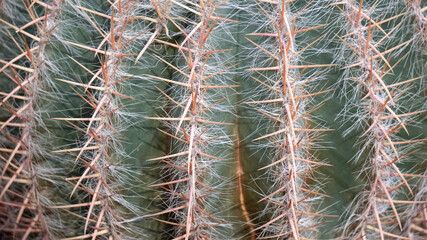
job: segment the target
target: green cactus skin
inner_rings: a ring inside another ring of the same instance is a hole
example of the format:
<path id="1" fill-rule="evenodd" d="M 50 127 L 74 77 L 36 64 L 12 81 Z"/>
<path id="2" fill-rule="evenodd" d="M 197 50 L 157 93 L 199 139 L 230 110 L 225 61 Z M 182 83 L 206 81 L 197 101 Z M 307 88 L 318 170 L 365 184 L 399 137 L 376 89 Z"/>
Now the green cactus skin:
<path id="1" fill-rule="evenodd" d="M 423 0 L 243 0 L 0 0 L 0 239 L 214 239 L 421 239 L 427 237 L 426 155 L 425 80 L 427 61 L 427 3 Z"/>

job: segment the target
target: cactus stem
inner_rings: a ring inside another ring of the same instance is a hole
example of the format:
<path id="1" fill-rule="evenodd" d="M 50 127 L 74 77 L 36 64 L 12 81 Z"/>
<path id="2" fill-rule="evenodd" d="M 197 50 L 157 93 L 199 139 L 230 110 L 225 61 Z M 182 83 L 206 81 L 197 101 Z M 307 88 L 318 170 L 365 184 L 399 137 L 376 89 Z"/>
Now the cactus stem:
<path id="1" fill-rule="evenodd" d="M 49 42 L 49 37 L 55 27 L 52 26 L 58 13 L 56 9 L 60 6 L 54 2 L 54 6 L 46 7 L 46 12 L 44 17 L 37 17 L 32 4 L 27 1 L 25 4 L 25 10 L 31 18 L 28 23 L 20 28 L 0 18 L 0 22 L 29 38 L 37 45 L 34 47 L 30 48 L 25 38 L 23 40 L 24 45 L 22 48 L 19 43 L 7 29 L 8 35 L 22 53 L 21 53 L 9 61 L 0 60 L 4 65 L 0 70 L 5 75 L 18 85 L 12 92 L 1 94 L 5 96 L 1 101 L 0 105 L 12 113 L 12 116 L 6 121 L 1 124 L 2 132 L 7 136 L 16 144 L 13 150 L 9 152 L 7 148 L 0 151 L 10 153 L 2 172 L 1 177 L 2 180 L 8 180 L 2 188 L 0 195 L 0 199 L 4 199 L 7 194 L 15 194 L 15 191 L 28 191 L 18 194 L 23 196 L 22 203 L 16 204 L 17 210 L 16 217 L 14 212 L 9 213 L 10 217 L 14 217 L 13 221 L 15 225 L 13 232 L 14 237 L 21 237 L 26 240 L 31 234 L 36 232 L 41 234 L 33 235 L 47 239 L 50 234 L 50 230 L 45 218 L 44 212 L 45 208 L 44 203 L 40 201 L 38 189 L 38 175 L 36 168 L 39 163 L 37 159 L 40 157 L 39 147 L 36 142 L 36 135 L 39 125 L 44 125 L 40 117 L 39 101 L 42 90 L 48 83 L 48 80 L 43 78 L 46 70 L 44 65 L 45 57 L 45 49 Z M 25 101 L 16 112 L 6 101 L 11 98 L 20 99 Z M 14 139 L 8 134 L 9 130 L 8 127 L 20 127 L 20 133 L 19 139 Z M 20 61 L 25 57 L 31 65 L 31 67 L 24 67 L 14 63 Z M 33 35 L 24 29 L 34 25 L 39 30 L 38 34 Z M 33 216 L 27 225 L 23 222 L 30 211 Z M 25 79 L 21 79 L 18 73 L 15 69 L 25 71 Z M 15 167 L 16 171 L 10 171 L 13 175 L 10 177 L 6 176 L 9 167 Z M 11 122 L 18 118 L 24 122 L 17 124 Z M 14 74 L 13 78 L 6 71 L 9 67 Z M 21 89 L 25 95 L 19 97 L 16 95 Z M 26 183 L 27 189 L 19 186 Z M 21 236 L 19 232 L 24 233 Z"/>
<path id="2" fill-rule="evenodd" d="M 201 136 L 214 125 L 233 125 L 229 123 L 205 119 L 205 112 L 213 109 L 227 98 L 223 98 L 211 104 L 207 104 L 205 96 L 209 90 L 234 88 L 238 85 L 209 85 L 208 81 L 219 76 L 238 64 L 231 66 L 207 75 L 208 61 L 212 54 L 230 51 L 230 49 L 220 50 L 211 49 L 207 50 L 206 46 L 210 35 L 214 31 L 218 20 L 229 21 L 226 19 L 214 16 L 216 8 L 226 2 L 217 4 L 213 1 L 200 1 L 200 5 L 190 2 L 189 7 L 177 1 L 170 0 L 170 2 L 197 15 L 200 19 L 194 25 L 185 30 L 174 21 L 170 19 L 173 24 L 178 28 L 185 38 L 178 44 L 174 44 L 155 39 L 154 41 L 176 48 L 187 64 L 185 71 L 161 58 L 156 56 L 160 60 L 179 73 L 183 81 L 177 81 L 151 75 L 145 76 L 171 84 L 171 88 L 185 87 L 190 96 L 180 96 L 181 100 L 174 100 L 175 97 L 162 92 L 167 98 L 182 110 L 179 117 L 150 117 L 146 118 L 169 122 L 178 122 L 173 126 L 175 134 L 166 134 L 184 144 L 183 151 L 162 157 L 150 159 L 150 161 L 163 160 L 180 175 L 167 183 L 176 185 L 178 192 L 172 191 L 180 195 L 188 203 L 151 215 L 160 215 L 173 212 L 180 216 L 177 226 L 182 226 L 182 231 L 178 230 L 176 239 L 204 238 L 212 233 L 207 229 L 221 224 L 221 221 L 202 208 L 201 198 L 210 194 L 203 195 L 199 186 L 209 191 L 218 192 L 201 181 L 206 173 L 204 165 L 214 166 L 209 162 L 218 160 L 222 162 L 226 159 L 201 151 L 205 144 L 218 138 L 217 136 L 206 139 Z M 173 158 L 177 158 L 183 160 L 177 165 L 168 162 Z M 201 12 L 193 9 L 190 5 L 206 8 Z M 179 199 L 172 200 L 173 206 L 177 204 Z M 164 186 L 163 182 L 152 186 Z M 185 140 L 177 135 L 184 134 Z M 185 209 L 182 214 L 178 212 Z M 210 223 L 212 220 L 217 223 Z"/>
<path id="3" fill-rule="evenodd" d="M 88 207 L 85 217 L 81 216 L 85 221 L 83 227 L 83 235 L 78 237 L 90 237 L 94 240 L 98 236 L 107 234 L 116 239 L 127 235 L 131 236 L 134 229 L 127 228 L 120 222 L 124 211 L 130 210 L 135 212 L 136 207 L 120 196 L 116 181 L 119 180 L 111 168 L 111 164 L 118 164 L 117 155 L 111 156 L 119 150 L 114 146 L 122 129 L 116 130 L 117 126 L 121 127 L 120 119 L 125 112 L 120 109 L 121 98 L 135 99 L 119 92 L 120 86 L 133 76 L 122 77 L 122 58 L 136 56 L 135 54 L 129 54 L 125 53 L 127 45 L 136 39 L 139 35 L 128 39 L 125 32 L 129 21 L 138 19 L 151 20 L 143 17 L 134 17 L 132 8 L 138 1 L 132 4 L 128 1 L 123 6 L 120 0 L 110 6 L 111 14 L 109 15 L 76 4 L 75 8 L 81 10 L 89 24 L 93 26 L 103 38 L 97 48 L 65 40 L 63 42 L 82 49 L 101 54 L 99 69 L 93 72 L 75 59 L 69 56 L 69 58 L 92 76 L 91 80 L 87 84 L 61 79 L 55 79 L 70 85 L 82 87 L 87 97 L 72 89 L 75 93 L 93 108 L 90 117 L 82 118 L 53 118 L 57 120 L 65 121 L 83 133 L 86 138 L 79 147 L 54 151 L 54 153 L 71 152 L 78 152 L 75 161 L 76 165 L 80 161 L 85 164 L 85 169 L 80 176 L 64 179 L 73 185 L 70 197 L 83 191 L 89 195 L 90 200 L 82 205 L 74 205 L 56 206 L 60 208 L 80 207 L 84 206 Z M 110 20 L 109 32 L 105 34 L 98 28 L 99 24 L 93 19 L 93 15 L 100 16 Z M 81 129 L 70 121 L 77 121 L 85 124 L 86 129 Z M 89 230 L 93 229 L 93 234 L 87 234 Z M 112 207 L 117 204 L 121 206 Z M 106 231 L 102 230 L 107 227 Z M 105 50 L 101 49 L 105 46 Z"/>
<path id="4" fill-rule="evenodd" d="M 388 85 L 384 80 L 396 65 L 392 66 L 389 62 L 392 58 L 386 59 L 386 54 L 399 52 L 415 39 L 414 38 L 392 47 L 388 47 L 387 51 L 380 52 L 379 48 L 385 38 L 390 38 L 390 34 L 397 29 L 397 25 L 388 32 L 382 28 L 382 24 L 402 16 L 402 14 L 398 14 L 390 18 L 376 22 L 372 20 L 378 1 L 365 12 L 362 0 L 357 7 L 353 1 L 339 2 L 345 5 L 345 10 L 338 7 L 350 24 L 350 30 L 343 36 L 338 38 L 347 46 L 358 63 L 345 67 L 345 71 L 351 71 L 353 76 L 358 76 L 350 78 L 358 85 L 363 86 L 364 96 L 359 100 L 366 112 L 365 119 L 369 126 L 360 137 L 366 142 L 364 148 L 356 158 L 361 157 L 364 150 L 367 157 L 368 174 L 370 178 L 367 188 L 369 189 L 362 203 L 358 203 L 357 208 L 365 210 L 357 217 L 359 222 L 356 230 L 350 236 L 358 238 L 366 234 L 365 228 L 378 233 L 383 240 L 387 236 L 391 236 L 388 230 L 389 226 L 380 218 L 391 211 L 395 221 L 402 230 L 401 214 L 394 203 L 409 203 L 409 201 L 401 201 L 395 200 L 398 189 L 405 185 L 412 196 L 413 192 L 406 178 L 407 174 L 402 173 L 395 163 L 405 156 L 396 145 L 414 143 L 422 141 L 422 139 L 403 141 L 394 141 L 396 130 L 403 129 L 410 135 L 403 118 L 415 115 L 426 111 L 417 111 L 401 114 L 397 114 L 399 98 L 410 88 L 400 89 L 401 85 L 420 79 L 419 77 Z M 380 173 L 389 168 L 388 172 L 393 172 L 396 178 Z M 368 26 L 362 26 L 362 18 L 370 21 Z M 375 32 L 377 28 L 385 37 L 379 38 Z M 373 228 L 371 222 L 376 222 L 378 228 Z M 386 195 L 386 199 L 378 200 L 381 195 Z M 402 182 L 396 185 L 392 182 L 398 182 Z M 388 203 L 387 209 L 383 203 Z M 370 238 L 375 236 L 369 233 Z M 357 90 L 363 89 L 357 86 Z M 367 151 L 368 147 L 372 149 Z"/>
<path id="5" fill-rule="evenodd" d="M 277 177 L 274 173 L 275 189 L 260 200 L 273 204 L 274 212 L 272 212 L 274 219 L 255 229 L 263 231 L 260 239 L 275 238 L 284 239 L 290 237 L 297 239 L 303 239 L 303 230 L 313 229 L 317 224 L 308 227 L 309 223 L 308 216 L 324 216 L 324 214 L 313 213 L 306 211 L 310 206 L 303 201 L 309 198 L 304 196 L 305 192 L 312 196 L 330 197 L 317 191 L 311 190 L 304 186 L 301 179 L 312 170 L 310 165 L 331 166 L 307 159 L 307 149 L 301 148 L 313 142 L 309 138 L 308 133 L 331 131 L 333 129 L 319 129 L 309 128 L 303 123 L 309 114 L 322 106 L 307 111 L 307 103 L 312 97 L 332 91 L 332 89 L 311 93 L 305 93 L 304 85 L 308 84 L 325 71 L 321 71 L 306 79 L 301 75 L 306 71 L 316 70 L 320 68 L 336 66 L 335 64 L 315 64 L 309 65 L 297 64 L 297 59 L 306 50 L 322 39 L 326 34 L 314 40 L 301 50 L 295 51 L 300 44 L 296 40 L 296 35 L 300 34 L 326 26 L 327 23 L 295 30 L 295 26 L 299 15 L 310 6 L 312 2 L 307 3 L 297 14 L 291 15 L 289 1 L 280 1 L 275 3 L 271 2 L 273 13 L 269 13 L 270 7 L 264 8 L 261 3 L 255 2 L 274 27 L 275 33 L 252 33 L 248 36 L 271 37 L 278 41 L 276 46 L 258 44 L 248 39 L 253 44 L 261 51 L 265 53 L 277 61 L 277 66 L 251 68 L 246 70 L 259 74 L 269 80 L 273 80 L 260 72 L 264 72 L 269 76 L 275 72 L 273 76 L 277 77 L 277 82 L 272 86 L 252 76 L 250 77 L 273 91 L 278 97 L 270 99 L 244 102 L 248 104 L 265 106 L 257 111 L 280 125 L 279 129 L 254 139 L 253 141 L 268 139 L 273 142 L 278 149 L 279 159 L 272 159 L 270 163 L 258 170 L 274 169 L 273 172 L 280 172 Z M 275 106 L 279 104 L 280 113 L 279 118 L 264 111 L 267 106 Z M 301 146 L 300 140 L 305 141 Z"/>

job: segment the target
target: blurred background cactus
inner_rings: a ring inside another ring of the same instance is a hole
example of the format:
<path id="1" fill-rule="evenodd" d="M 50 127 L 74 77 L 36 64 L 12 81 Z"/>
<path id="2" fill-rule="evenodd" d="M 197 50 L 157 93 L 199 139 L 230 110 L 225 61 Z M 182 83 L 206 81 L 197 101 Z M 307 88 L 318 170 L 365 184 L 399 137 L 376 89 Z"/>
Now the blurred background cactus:
<path id="1" fill-rule="evenodd" d="M 0 0 L 0 239 L 331 239 L 427 239 L 427 227 L 426 94 L 427 54 L 427 1 L 418 0 L 140 0 Z"/>

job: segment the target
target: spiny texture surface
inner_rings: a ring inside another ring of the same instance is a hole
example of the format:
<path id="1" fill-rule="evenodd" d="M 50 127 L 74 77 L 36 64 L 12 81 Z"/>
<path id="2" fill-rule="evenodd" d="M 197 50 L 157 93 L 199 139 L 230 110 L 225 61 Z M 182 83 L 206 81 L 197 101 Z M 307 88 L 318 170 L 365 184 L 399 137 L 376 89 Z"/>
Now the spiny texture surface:
<path id="1" fill-rule="evenodd" d="M 2 237 L 7 238 L 19 238 L 26 239 L 38 235 L 48 240 L 49 230 L 44 208 L 50 203 L 39 192 L 37 179 L 44 176 L 43 170 L 38 168 L 38 164 L 43 161 L 45 157 L 49 155 L 46 141 L 42 137 L 47 130 L 44 121 L 41 117 L 43 110 L 44 95 L 47 86 L 52 84 L 49 80 L 49 72 L 51 68 L 46 62 L 46 56 L 49 49 L 49 42 L 57 20 L 60 9 L 59 4 L 54 4 L 41 15 L 36 7 L 28 4 L 8 2 L 2 5 L 3 10 L 2 27 L 4 48 L 8 50 L 1 53 L 5 56 L 13 56 L 10 61 L 1 60 L 3 65 L 0 71 L 4 77 L 8 79 L 7 83 L 2 81 L 2 99 L 1 103 L 3 118 L 1 124 L 1 167 L 1 188 L 0 192 L 1 210 Z M 37 25 L 37 30 L 31 25 Z M 22 16 L 18 19 L 13 16 Z"/>
<path id="2" fill-rule="evenodd" d="M 290 236 L 303 237 L 315 236 L 313 229 L 316 224 L 312 217 L 323 216 L 315 211 L 311 203 L 320 196 L 326 196 L 307 184 L 306 180 L 310 178 L 315 166 L 329 165 L 314 160 L 310 149 L 319 132 L 328 131 L 328 129 L 317 128 L 316 124 L 309 120 L 310 114 L 322 105 L 311 101 L 312 97 L 329 91 L 309 92 L 323 71 L 317 69 L 332 66 L 327 64 L 301 64 L 302 53 L 325 36 L 322 36 L 310 43 L 302 45 L 303 33 L 322 27 L 314 22 L 308 22 L 305 18 L 313 17 L 305 13 L 310 12 L 311 2 L 299 8 L 286 2 L 274 3 L 258 3 L 259 21 L 261 27 L 255 32 L 248 35 L 260 37 L 260 43 L 256 43 L 249 39 L 256 48 L 253 53 L 260 57 L 255 58 L 253 64 L 260 67 L 247 69 L 248 71 L 255 72 L 250 77 L 260 84 L 260 91 L 264 91 L 256 100 L 247 102 L 247 104 L 256 105 L 258 112 L 269 120 L 267 125 L 269 133 L 253 140 L 258 141 L 268 141 L 262 146 L 269 149 L 269 164 L 260 168 L 259 170 L 267 170 L 268 178 L 272 179 L 272 185 L 260 201 L 268 201 L 262 213 L 271 215 L 271 220 L 257 228 L 265 238 L 286 238 Z M 267 57 L 266 61 L 258 61 Z"/>
<path id="3" fill-rule="evenodd" d="M 361 149 L 355 157 L 356 161 L 363 161 L 363 169 L 360 174 L 367 179 L 365 190 L 360 193 L 353 203 L 354 209 L 344 231 L 353 238 L 383 238 L 392 236 L 397 237 L 392 233 L 395 228 L 402 229 L 401 215 L 406 209 L 404 204 L 412 204 L 416 202 L 399 201 L 400 195 L 413 195 L 412 188 L 408 182 L 411 175 L 402 170 L 399 164 L 412 154 L 412 149 L 419 140 L 412 140 L 406 141 L 398 136 L 397 132 L 402 129 L 410 136 L 407 127 L 413 116 L 424 112 L 404 105 L 405 100 L 412 99 L 410 89 L 406 84 L 419 80 L 423 77 L 400 80 L 403 76 L 393 75 L 393 70 L 399 62 L 405 58 L 403 52 L 413 38 L 401 43 L 396 44 L 393 40 L 394 36 L 399 33 L 399 26 L 385 24 L 395 21 L 399 14 L 394 12 L 382 18 L 383 12 L 392 5 L 399 6 L 398 2 L 384 2 L 379 1 L 372 4 L 361 2 L 357 4 L 351 1 L 334 4 L 343 12 L 343 22 L 348 25 L 344 36 L 338 36 L 344 45 L 341 54 L 352 61 L 346 63 L 343 80 L 351 82 L 345 93 L 348 100 L 348 106 L 343 113 L 344 117 L 351 116 L 350 109 L 354 109 L 354 129 L 364 129 L 359 138 Z M 394 61 L 394 57 L 399 57 L 393 67 L 390 62 Z M 409 193 L 402 193 L 404 187 Z"/>
<path id="4" fill-rule="evenodd" d="M 215 240 L 230 239 L 423 239 L 427 237 L 427 189 L 426 132 L 427 4 L 424 0 L 158 0 L 0 0 L 0 239 L 211 239 Z"/>

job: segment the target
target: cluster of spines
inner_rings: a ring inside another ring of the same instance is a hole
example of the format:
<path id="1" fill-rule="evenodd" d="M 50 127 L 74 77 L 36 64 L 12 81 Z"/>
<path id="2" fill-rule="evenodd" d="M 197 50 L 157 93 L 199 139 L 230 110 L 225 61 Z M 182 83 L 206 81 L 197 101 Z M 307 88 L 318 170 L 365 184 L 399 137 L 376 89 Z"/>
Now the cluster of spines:
<path id="1" fill-rule="evenodd" d="M 5 9 L 9 7 L 13 9 L 9 17 L 14 20 L 16 11 L 26 11 L 29 19 L 28 23 L 22 26 L 16 26 L 11 22 L 0 18 L 1 23 L 7 27 L 6 31 L 14 48 L 18 49 L 20 54 L 8 61 L 0 60 L 3 65 L 0 70 L 1 74 L 16 85 L 10 92 L 2 93 L 0 106 L 10 112 L 10 117 L 0 124 L 2 134 L 11 144 L 1 149 L 2 157 L 1 165 L 2 173 L 0 179 L 1 183 L 0 199 L 2 207 L 1 214 L 1 231 L 10 233 L 9 237 L 22 239 L 33 238 L 48 239 L 50 235 L 48 225 L 45 218 L 45 202 L 39 198 L 38 187 L 38 175 L 37 166 L 41 158 L 45 157 L 46 153 L 44 147 L 37 137 L 37 133 L 44 124 L 40 116 L 40 93 L 50 84 L 47 71 L 49 67 L 45 65 L 45 48 L 50 42 L 50 37 L 55 27 L 55 21 L 59 13 L 62 0 L 53 0 L 50 5 L 41 1 L 25 1 L 16 6 L 10 2 L 4 2 L 2 7 Z M 41 6 L 44 11 L 36 10 Z M 37 33 L 33 33 L 34 28 Z"/>
<path id="2" fill-rule="evenodd" d="M 166 117 L 151 117 L 147 118 L 163 121 L 170 130 L 170 132 L 159 130 L 171 138 L 171 154 L 162 157 L 151 159 L 151 161 L 162 161 L 167 165 L 165 172 L 167 176 L 164 182 L 152 185 L 152 187 L 160 187 L 166 192 L 167 210 L 147 215 L 174 227 L 173 239 L 203 239 L 220 238 L 219 233 L 214 228 L 225 223 L 216 217 L 216 212 L 209 211 L 210 199 L 214 195 L 220 194 L 214 187 L 209 185 L 209 179 L 215 176 L 216 165 L 225 160 L 220 156 L 212 154 L 209 149 L 219 143 L 224 144 L 223 139 L 228 137 L 220 135 L 224 133 L 218 126 L 232 125 L 225 122 L 212 120 L 218 112 L 224 112 L 220 105 L 227 97 L 214 101 L 221 94 L 221 89 L 233 88 L 235 85 L 227 85 L 221 74 L 234 66 L 219 68 L 218 63 L 218 55 L 230 50 L 217 48 L 219 47 L 211 43 L 211 35 L 225 26 L 222 22 L 230 22 L 231 20 L 219 16 L 218 11 L 227 1 L 200 0 L 196 2 L 188 1 L 184 4 L 176 1 L 171 2 L 195 14 L 195 19 L 188 19 L 188 26 L 184 27 L 174 22 L 175 27 L 179 30 L 177 34 L 182 36 L 182 41 L 176 44 L 167 42 L 163 43 L 177 50 L 176 63 L 166 63 L 178 74 L 172 79 L 167 79 L 151 75 L 146 75 L 151 78 L 169 83 L 170 89 L 161 93 L 168 99 L 172 106 Z M 173 221 L 157 219 L 156 217 L 164 214 L 173 215 Z"/>
<path id="3" fill-rule="evenodd" d="M 353 1 L 343 1 L 332 4 L 339 9 L 347 22 L 344 29 L 348 29 L 343 36 L 337 36 L 345 48 L 352 62 L 346 61 L 341 63 L 346 71 L 345 80 L 353 82 L 347 109 L 353 108 L 357 115 L 356 125 L 360 124 L 364 127 L 359 139 L 362 147 L 355 159 L 364 163 L 363 169 L 359 176 L 367 178 L 366 190 L 360 194 L 354 204 L 354 211 L 345 227 L 345 234 L 350 237 L 368 239 L 379 237 L 383 239 L 391 237 L 399 237 L 399 231 L 395 232 L 395 227 L 402 229 L 402 223 L 401 218 L 406 205 L 414 204 L 415 202 L 397 199 L 406 188 L 412 195 L 412 189 L 408 182 L 413 178 L 411 174 L 405 173 L 398 167 L 399 163 L 413 153 L 408 151 L 406 145 L 413 145 L 425 140 L 399 140 L 397 133 L 403 129 L 408 134 L 407 125 L 411 122 L 411 118 L 424 111 L 415 111 L 407 113 L 399 113 L 403 110 L 401 100 L 411 87 L 405 87 L 410 83 L 420 79 L 420 77 L 402 81 L 398 75 L 392 75 L 393 70 L 403 57 L 391 65 L 394 55 L 398 55 L 413 39 L 400 43 L 396 46 L 387 46 L 388 40 L 399 29 L 398 25 L 390 28 L 382 28 L 389 22 L 399 18 L 404 14 L 391 15 L 382 20 L 378 20 L 377 9 L 388 8 L 383 4 L 394 4 L 389 2 L 377 1 L 371 5 L 361 1 L 357 4 Z M 394 83 L 387 85 L 387 80 Z"/>
<path id="4" fill-rule="evenodd" d="M 99 56 L 100 64 L 98 69 L 92 71 L 71 57 L 69 58 L 90 74 L 91 79 L 87 84 L 63 79 L 55 79 L 67 83 L 72 88 L 81 88 L 81 91 L 75 91 L 77 95 L 85 101 L 92 109 L 89 117 L 73 118 L 55 118 L 55 120 L 65 121 L 83 134 L 82 140 L 76 148 L 58 150 L 54 153 L 70 152 L 75 158 L 75 163 L 84 169 L 80 176 L 69 177 L 64 180 L 74 185 L 70 197 L 75 194 L 84 198 L 80 199 L 81 203 L 52 207 L 65 210 L 66 212 L 84 220 L 84 228 L 80 236 L 72 237 L 99 239 L 112 239 L 129 238 L 142 234 L 135 226 L 126 226 L 127 220 L 123 217 L 129 211 L 136 215 L 142 215 L 139 211 L 141 207 L 134 206 L 121 196 L 121 175 L 126 174 L 125 166 L 119 166 L 123 159 L 128 156 L 122 153 L 120 139 L 121 132 L 127 127 L 122 125 L 129 114 L 122 108 L 121 99 L 126 98 L 135 99 L 120 92 L 120 89 L 126 88 L 126 81 L 132 77 L 127 74 L 122 63 L 137 54 L 128 54 L 127 47 L 137 40 L 140 35 L 129 34 L 127 28 L 133 22 L 141 19 L 151 22 L 158 22 L 153 18 L 133 15 L 138 7 L 139 1 L 116 1 L 109 4 L 109 14 L 88 8 L 80 1 L 74 1 L 75 6 L 81 14 L 102 37 L 102 41 L 96 46 L 90 46 L 70 41 L 64 40 L 64 43 L 74 47 L 81 48 Z M 106 31 L 103 24 L 96 21 L 100 18 L 104 21 L 110 21 Z M 69 210 L 76 208 L 86 208 L 86 210 L 74 213 Z M 149 46 L 153 42 L 149 41 L 145 46 Z M 73 122 L 80 122 L 81 127 Z M 119 165 L 118 171 L 114 169 Z"/>
<path id="5" fill-rule="evenodd" d="M 413 197 L 413 204 L 408 205 L 406 209 L 405 214 L 402 218 L 404 219 L 404 227 L 402 236 L 411 239 L 420 239 L 427 236 L 427 205 L 426 201 L 427 197 L 427 172 L 423 172 L 425 174 L 416 176 L 416 178 L 420 179 L 415 188 L 416 193 Z M 404 0 L 408 8 L 409 21 L 413 24 L 413 28 L 410 28 L 410 33 L 416 38 L 415 41 L 416 46 L 415 51 L 418 56 L 418 48 L 421 53 L 421 71 L 416 71 L 421 74 L 421 81 L 425 80 L 427 62 L 425 60 L 427 53 L 426 46 L 427 48 L 427 4 L 420 0 Z M 420 89 L 420 91 L 424 91 L 426 89 Z"/>
<path id="6" fill-rule="evenodd" d="M 310 147 L 318 137 L 320 132 L 329 131 L 329 129 L 315 128 L 310 118 L 310 114 L 319 108 L 322 104 L 312 102 L 314 96 L 328 92 L 329 90 L 310 93 L 310 89 L 324 71 L 317 70 L 329 67 L 333 65 L 304 64 L 302 53 L 324 37 L 323 35 L 305 46 L 296 36 L 325 26 L 323 25 L 313 25 L 306 28 L 300 27 L 307 23 L 300 20 L 302 14 L 310 8 L 312 1 L 294 13 L 295 6 L 288 1 L 264 1 L 260 1 L 256 1 L 260 14 L 264 16 L 263 21 L 268 22 L 266 28 L 260 28 L 259 32 L 248 34 L 254 36 L 268 38 L 259 44 L 249 39 L 255 46 L 258 51 L 274 61 L 265 62 L 269 66 L 260 66 L 259 62 L 254 63 L 256 67 L 247 70 L 254 72 L 250 77 L 261 84 L 267 91 L 266 98 L 246 103 L 256 106 L 258 112 L 271 121 L 269 130 L 273 132 L 255 139 L 254 141 L 268 141 L 267 146 L 274 152 L 270 156 L 270 163 L 258 170 L 268 170 L 270 179 L 272 179 L 273 185 L 260 201 L 266 202 L 266 208 L 264 212 L 271 219 L 254 230 L 260 232 L 259 239 L 296 239 L 311 238 L 316 235 L 315 229 L 318 224 L 314 217 L 329 217 L 316 211 L 312 200 L 327 196 L 310 187 L 306 182 L 317 167 L 327 164 L 314 160 Z M 272 30 L 272 32 L 265 32 L 265 30 Z M 310 108 L 310 104 L 316 107 Z"/>
<path id="7" fill-rule="evenodd" d="M 427 172 L 423 172 L 425 173 L 416 177 L 421 179 L 416 188 L 416 193 L 413 199 L 412 204 L 408 206 L 403 217 L 402 218 L 404 222 L 403 230 L 401 237 L 409 239 L 421 239 L 427 235 L 427 228 L 426 224 L 427 216 L 427 205 L 426 201 L 427 197 Z"/>
<path id="8" fill-rule="evenodd" d="M 422 49 L 423 47 L 427 47 L 427 17 L 425 13 L 426 11 L 427 13 L 427 6 L 425 3 L 423 6 L 422 0 L 404 0 L 408 7 L 408 11 L 409 15 L 413 18 L 414 23 L 416 32 L 413 35 L 418 36 L 418 40 L 421 46 L 421 48 L 424 52 L 426 51 Z"/>

